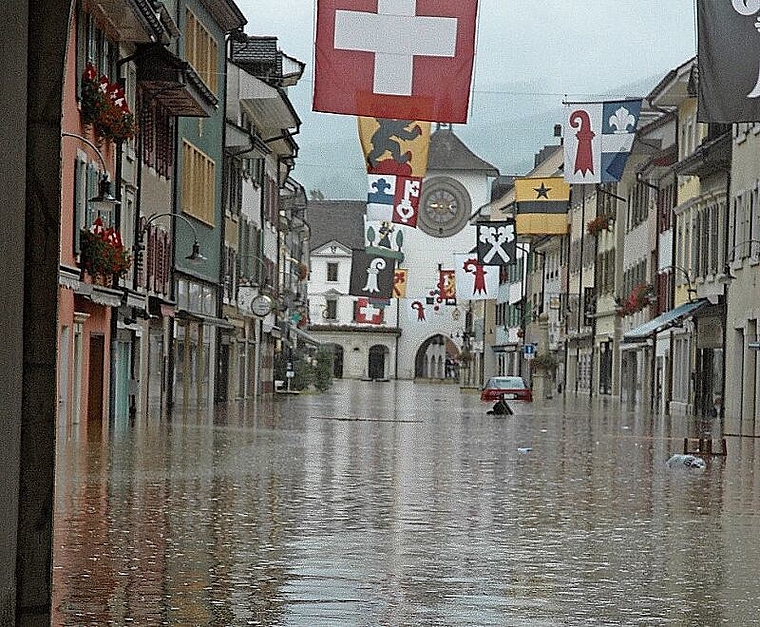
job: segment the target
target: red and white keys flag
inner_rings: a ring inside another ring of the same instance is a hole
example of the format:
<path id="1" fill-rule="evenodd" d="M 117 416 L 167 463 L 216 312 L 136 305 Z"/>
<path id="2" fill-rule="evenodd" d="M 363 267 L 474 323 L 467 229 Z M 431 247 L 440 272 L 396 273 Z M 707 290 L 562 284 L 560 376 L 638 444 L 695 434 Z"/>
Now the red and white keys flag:
<path id="1" fill-rule="evenodd" d="M 477 0 L 318 0 L 313 109 L 317 111 L 373 117 L 457 123 L 466 123 L 473 65 L 477 9 Z"/>

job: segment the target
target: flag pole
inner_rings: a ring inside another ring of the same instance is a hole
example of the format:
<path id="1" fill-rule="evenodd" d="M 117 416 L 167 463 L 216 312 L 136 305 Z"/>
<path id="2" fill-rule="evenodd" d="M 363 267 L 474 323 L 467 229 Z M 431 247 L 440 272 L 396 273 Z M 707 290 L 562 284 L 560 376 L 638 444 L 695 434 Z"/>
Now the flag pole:
<path id="1" fill-rule="evenodd" d="M 583 276 L 584 252 L 585 210 L 586 212 L 585 199 L 586 194 L 584 183 L 580 185 L 582 195 L 581 214 L 581 226 L 580 247 L 579 270 L 578 307 L 577 325 L 576 334 L 576 361 L 575 384 L 575 393 L 577 397 L 579 389 L 580 346 L 580 341 L 583 306 Z"/>

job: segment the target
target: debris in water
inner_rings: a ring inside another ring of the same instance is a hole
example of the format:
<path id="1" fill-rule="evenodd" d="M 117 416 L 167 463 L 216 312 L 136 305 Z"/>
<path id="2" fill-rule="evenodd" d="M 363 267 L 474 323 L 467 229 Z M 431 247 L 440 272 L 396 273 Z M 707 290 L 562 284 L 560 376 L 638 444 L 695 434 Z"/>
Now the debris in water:
<path id="1" fill-rule="evenodd" d="M 671 458 L 667 460 L 666 465 L 670 468 L 677 468 L 681 467 L 686 468 L 692 468 L 700 470 L 704 470 L 706 467 L 706 462 L 702 459 L 694 455 L 674 454 Z"/>

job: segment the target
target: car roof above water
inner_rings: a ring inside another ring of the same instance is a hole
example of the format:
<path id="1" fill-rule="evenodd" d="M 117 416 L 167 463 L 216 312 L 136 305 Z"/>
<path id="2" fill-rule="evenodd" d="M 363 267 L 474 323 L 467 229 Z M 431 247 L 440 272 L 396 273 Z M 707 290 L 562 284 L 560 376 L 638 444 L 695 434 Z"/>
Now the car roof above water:
<path id="1" fill-rule="evenodd" d="M 527 387 L 523 379 L 518 376 L 498 376 L 489 378 L 486 388 L 511 389 Z"/>

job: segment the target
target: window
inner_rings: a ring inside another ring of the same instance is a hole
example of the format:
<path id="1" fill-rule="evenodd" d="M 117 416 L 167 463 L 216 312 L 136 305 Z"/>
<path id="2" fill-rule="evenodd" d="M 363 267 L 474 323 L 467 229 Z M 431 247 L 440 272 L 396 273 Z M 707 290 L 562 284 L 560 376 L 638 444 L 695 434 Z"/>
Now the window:
<path id="1" fill-rule="evenodd" d="M 327 262 L 327 281 L 332 282 L 338 282 L 338 262 Z"/>
<path id="2" fill-rule="evenodd" d="M 238 160 L 233 160 L 230 165 L 229 174 L 227 178 L 227 208 L 230 215 L 235 216 L 240 216 L 242 205 L 243 181 L 243 168 L 242 163 Z"/>
<path id="3" fill-rule="evenodd" d="M 225 244 L 225 265 L 224 288 L 224 297 L 227 302 L 231 302 L 234 301 L 236 278 L 237 254 L 235 250 Z"/>
<path id="4" fill-rule="evenodd" d="M 183 139 L 182 194 L 182 210 L 209 225 L 214 226 L 214 220 L 215 162 L 187 141 Z"/>
<path id="5" fill-rule="evenodd" d="M 106 75 L 112 82 L 116 76 L 116 63 L 118 51 L 118 45 L 113 43 L 108 40 L 91 15 L 82 11 L 80 5 L 77 17 L 76 67 L 77 75 L 77 96 L 80 95 L 81 84 L 80 80 L 84 72 L 86 63 L 90 62 L 94 65 L 99 75 Z"/>
<path id="6" fill-rule="evenodd" d="M 175 118 L 169 114 L 168 110 L 155 99 L 147 97 L 140 106 L 141 117 L 138 129 L 142 146 L 142 158 L 144 163 L 155 170 L 158 175 L 168 179 L 172 176 L 175 155 L 174 132 Z"/>
<path id="7" fill-rule="evenodd" d="M 330 320 L 337 320 L 337 299 L 326 299 L 326 308 L 324 314 L 325 319 Z"/>
<path id="8" fill-rule="evenodd" d="M 218 54 L 216 42 L 210 34 L 192 12 L 187 10 L 186 14 L 185 37 L 185 59 L 190 63 L 207 86 L 215 93 L 217 92 L 217 72 Z"/>

